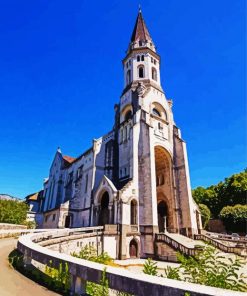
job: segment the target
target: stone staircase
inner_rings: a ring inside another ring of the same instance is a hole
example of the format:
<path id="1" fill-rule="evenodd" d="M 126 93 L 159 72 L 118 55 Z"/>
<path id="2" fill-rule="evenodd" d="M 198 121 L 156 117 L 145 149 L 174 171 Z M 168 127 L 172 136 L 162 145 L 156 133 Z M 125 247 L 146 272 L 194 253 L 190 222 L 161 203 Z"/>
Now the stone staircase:
<path id="1" fill-rule="evenodd" d="M 195 256 L 205 245 L 204 243 L 200 241 L 196 241 L 180 234 L 174 233 L 164 232 L 166 233 L 162 233 L 156 234 L 155 240 L 156 246 L 156 254 L 159 259 L 164 260 L 172 261 L 176 261 L 176 253 L 179 252 L 186 255 L 191 256 Z"/>

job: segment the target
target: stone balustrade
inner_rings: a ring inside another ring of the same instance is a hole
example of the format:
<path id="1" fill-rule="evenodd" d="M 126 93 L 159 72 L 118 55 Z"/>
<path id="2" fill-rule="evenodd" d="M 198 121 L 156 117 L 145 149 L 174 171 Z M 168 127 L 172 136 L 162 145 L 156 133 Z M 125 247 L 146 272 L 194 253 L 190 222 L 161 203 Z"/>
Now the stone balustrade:
<path id="1" fill-rule="evenodd" d="M 41 233 L 32 233 L 20 237 L 18 241 L 18 248 L 24 255 L 25 264 L 30 264 L 32 259 L 42 264 L 48 264 L 51 259 L 54 266 L 58 267 L 60 263 L 67 263 L 73 280 L 72 281 L 71 292 L 72 296 L 76 293 L 81 294 L 85 292 L 86 281 L 91 281 L 97 283 L 99 283 L 104 268 L 106 268 L 106 274 L 109 281 L 109 288 L 140 296 L 147 295 L 157 296 L 160 295 L 184 296 L 185 292 L 189 292 L 191 296 L 207 295 L 228 296 L 241 296 L 246 295 L 245 293 L 237 292 L 194 284 L 143 274 L 134 273 L 124 269 L 108 266 L 81 259 L 43 247 L 39 243 L 49 240 L 61 237 L 74 237 L 75 233 L 81 234 L 86 233 L 96 234 L 102 228 L 97 228 L 90 227 L 90 228 L 54 230 L 52 231 Z"/>

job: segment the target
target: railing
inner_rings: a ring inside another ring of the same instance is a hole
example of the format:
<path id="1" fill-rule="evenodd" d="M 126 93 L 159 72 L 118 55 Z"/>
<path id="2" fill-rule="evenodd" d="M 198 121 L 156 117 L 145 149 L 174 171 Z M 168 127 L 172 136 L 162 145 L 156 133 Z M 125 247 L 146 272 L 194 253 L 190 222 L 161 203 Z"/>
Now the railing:
<path id="1" fill-rule="evenodd" d="M 88 231 L 96 235 L 100 228 L 94 227 L 96 228 L 72 229 L 73 230 L 66 229 L 54 230 L 47 233 L 30 234 L 20 237 L 18 241 L 18 248 L 24 255 L 25 264 L 30 264 L 32 259 L 42 264 L 48 264 L 51 259 L 54 267 L 59 267 L 60 263 L 67 263 L 72 280 L 71 287 L 71 293 L 72 295 L 85 293 L 85 287 L 86 281 L 90 281 L 99 283 L 102 276 L 102 272 L 106 267 L 106 275 L 111 289 L 117 290 L 139 296 L 152 295 L 152 296 L 167 295 L 171 295 L 178 296 L 183 295 L 187 292 L 194 296 L 200 296 L 204 295 L 213 296 L 241 296 L 246 295 L 243 293 L 232 291 L 211 287 L 158 277 L 143 274 L 139 274 L 131 272 L 122 268 L 118 268 L 84 260 L 62 253 L 57 252 L 41 246 L 34 241 L 50 239 L 67 235 L 71 238 L 70 233 L 88 233 Z"/>
<path id="2" fill-rule="evenodd" d="M 234 247 L 228 246 L 206 235 L 202 234 L 195 234 L 194 237 L 195 240 L 202 240 L 211 244 L 220 250 L 227 253 L 233 253 L 239 255 L 243 255 L 243 251 L 244 251 L 247 249 L 243 247 Z"/>
<path id="3" fill-rule="evenodd" d="M 164 233 L 156 234 L 156 241 L 159 242 L 163 242 L 174 249 L 186 255 L 190 256 L 194 256 L 204 247 L 196 246 L 192 248 L 184 245 L 180 243 L 166 234 Z"/>

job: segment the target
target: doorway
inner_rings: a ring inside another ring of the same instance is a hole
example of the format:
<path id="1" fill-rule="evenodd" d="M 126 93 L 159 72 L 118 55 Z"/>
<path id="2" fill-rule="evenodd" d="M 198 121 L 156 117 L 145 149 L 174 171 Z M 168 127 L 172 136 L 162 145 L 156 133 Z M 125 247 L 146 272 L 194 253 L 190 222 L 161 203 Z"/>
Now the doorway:
<path id="1" fill-rule="evenodd" d="M 138 247 L 137 242 L 133 239 L 132 239 L 129 246 L 129 250 L 130 258 L 137 258 L 138 256 Z"/>

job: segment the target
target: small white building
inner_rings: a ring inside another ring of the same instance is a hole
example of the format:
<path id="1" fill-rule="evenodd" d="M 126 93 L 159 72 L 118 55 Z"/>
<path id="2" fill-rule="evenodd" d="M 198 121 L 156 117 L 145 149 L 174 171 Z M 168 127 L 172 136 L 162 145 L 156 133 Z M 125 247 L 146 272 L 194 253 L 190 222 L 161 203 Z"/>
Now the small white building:
<path id="1" fill-rule="evenodd" d="M 116 244 L 119 258 L 142 257 L 152 256 L 155 252 L 154 247 L 155 234 L 165 230 L 190 236 L 195 233 L 201 228 L 200 213 L 192 197 L 191 192 L 188 162 L 185 142 L 181 137 L 181 133 L 174 121 L 172 107 L 172 101 L 167 99 L 160 82 L 160 57 L 143 19 L 141 11 L 139 11 L 126 56 L 123 60 L 124 88 L 119 103 L 115 105 L 115 116 L 113 129 L 107 134 L 98 139 L 94 140 L 90 149 L 75 158 L 63 155 L 59 148 L 56 153 L 50 169 L 49 177 L 44 183 L 44 190 L 42 203 L 43 221 L 43 227 L 76 227 L 102 225 L 112 233 L 112 239 Z"/>

